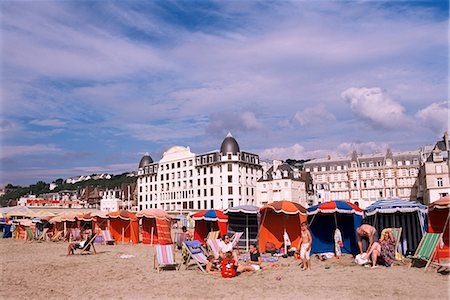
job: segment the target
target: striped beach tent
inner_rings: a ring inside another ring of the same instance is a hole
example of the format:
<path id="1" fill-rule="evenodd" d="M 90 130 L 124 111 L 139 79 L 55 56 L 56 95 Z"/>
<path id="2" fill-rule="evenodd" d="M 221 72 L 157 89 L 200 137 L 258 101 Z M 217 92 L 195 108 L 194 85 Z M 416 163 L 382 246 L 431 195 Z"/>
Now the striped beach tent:
<path id="1" fill-rule="evenodd" d="M 259 227 L 259 209 L 257 206 L 247 205 L 238 206 L 229 208 L 223 212 L 228 215 L 228 232 L 230 236 L 238 232 L 244 233 L 238 243 L 239 250 L 240 249 L 248 251 L 249 245 L 253 243 L 257 244 Z"/>
<path id="2" fill-rule="evenodd" d="M 425 206 L 417 202 L 395 198 L 387 199 L 378 200 L 364 210 L 365 216 L 364 223 L 371 224 L 377 229 L 379 233 L 385 228 L 402 228 L 401 246 L 403 255 L 408 251 L 409 251 L 414 253 L 423 235 L 427 230 L 428 208 Z"/>

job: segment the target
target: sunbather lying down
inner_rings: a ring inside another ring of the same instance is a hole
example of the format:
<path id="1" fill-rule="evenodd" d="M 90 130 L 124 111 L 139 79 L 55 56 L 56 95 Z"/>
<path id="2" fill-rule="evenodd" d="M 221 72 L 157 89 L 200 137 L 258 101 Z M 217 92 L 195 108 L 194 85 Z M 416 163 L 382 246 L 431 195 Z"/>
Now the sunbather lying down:
<path id="1" fill-rule="evenodd" d="M 88 241 L 90 237 L 88 236 L 86 236 L 85 240 L 81 241 L 82 242 L 69 243 L 68 247 L 67 256 L 73 255 L 74 254 L 74 250 L 79 249 L 83 249 Z"/>

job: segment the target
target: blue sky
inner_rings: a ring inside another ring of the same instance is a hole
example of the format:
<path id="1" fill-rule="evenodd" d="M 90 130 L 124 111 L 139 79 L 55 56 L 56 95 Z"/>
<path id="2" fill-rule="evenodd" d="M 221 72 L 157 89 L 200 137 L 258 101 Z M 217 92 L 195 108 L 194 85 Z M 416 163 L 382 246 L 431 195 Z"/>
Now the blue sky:
<path id="1" fill-rule="evenodd" d="M 384 151 L 388 146 L 395 150 L 414 150 L 427 143 L 434 143 L 448 127 L 448 1 L 413 2 L 349 1 L 211 1 L 98 1 L 22 2 L 2 1 L 1 6 L 1 108 L 0 117 L 1 145 L 1 166 L 0 183 L 28 184 L 40 180 L 50 181 L 75 175 L 105 172 L 116 173 L 135 170 L 143 153 L 150 152 L 154 160 L 159 160 L 164 150 L 173 145 L 189 146 L 196 154 L 217 149 L 228 131 L 232 132 L 243 150 L 255 152 L 265 159 L 308 158 L 347 154 L 354 149 L 363 152 Z"/>

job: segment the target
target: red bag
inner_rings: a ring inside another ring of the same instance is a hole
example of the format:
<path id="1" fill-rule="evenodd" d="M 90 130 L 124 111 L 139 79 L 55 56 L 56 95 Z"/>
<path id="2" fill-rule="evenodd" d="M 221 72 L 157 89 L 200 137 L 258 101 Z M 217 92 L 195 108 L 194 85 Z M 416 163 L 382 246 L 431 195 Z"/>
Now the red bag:
<path id="1" fill-rule="evenodd" d="M 237 268 L 235 261 L 232 259 L 230 260 L 226 258 L 222 260 L 221 265 L 221 273 L 222 277 L 227 278 L 231 278 L 236 276 L 236 266 Z"/>

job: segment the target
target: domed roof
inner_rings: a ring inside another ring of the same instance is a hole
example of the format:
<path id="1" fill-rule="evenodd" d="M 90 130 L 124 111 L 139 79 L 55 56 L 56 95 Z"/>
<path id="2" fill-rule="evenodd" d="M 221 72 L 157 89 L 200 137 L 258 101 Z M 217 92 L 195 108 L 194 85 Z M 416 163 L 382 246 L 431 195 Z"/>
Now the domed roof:
<path id="1" fill-rule="evenodd" d="M 145 153 L 145 154 L 140 161 L 139 166 L 139 168 L 143 168 L 153 163 L 153 161 L 149 154 L 147 153 Z"/>
<path id="2" fill-rule="evenodd" d="M 221 144 L 220 152 L 223 154 L 230 153 L 236 154 L 241 151 L 237 142 L 233 136 L 232 137 L 231 133 L 228 133 L 228 134 Z"/>

